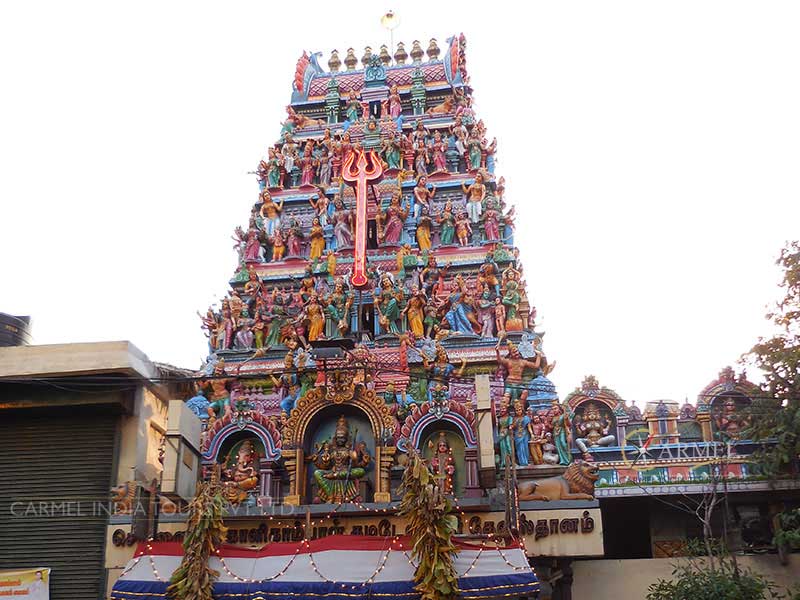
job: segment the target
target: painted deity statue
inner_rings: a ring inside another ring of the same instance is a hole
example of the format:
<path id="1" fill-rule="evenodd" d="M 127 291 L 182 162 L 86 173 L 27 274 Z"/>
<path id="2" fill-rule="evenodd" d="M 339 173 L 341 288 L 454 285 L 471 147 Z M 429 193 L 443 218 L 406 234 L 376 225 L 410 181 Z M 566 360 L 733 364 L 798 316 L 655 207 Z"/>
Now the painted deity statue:
<path id="1" fill-rule="evenodd" d="M 735 400 L 729 397 L 725 401 L 721 413 L 715 417 L 715 422 L 719 433 L 719 437 L 724 441 L 735 440 L 739 438 L 742 429 L 748 426 L 749 422 L 746 416 L 742 415 L 738 409 Z"/>
<path id="2" fill-rule="evenodd" d="M 326 298 L 326 314 L 336 330 L 338 330 L 340 336 L 344 336 L 349 329 L 349 314 L 353 301 L 353 297 L 345 286 L 343 279 L 340 277 L 335 280 L 333 292 Z"/>
<path id="3" fill-rule="evenodd" d="M 302 229 L 297 219 L 292 218 L 286 236 L 286 247 L 288 252 L 288 256 L 293 257 L 300 257 L 302 254 L 302 246 L 303 234 Z"/>
<path id="4" fill-rule="evenodd" d="M 427 176 L 422 176 L 417 179 L 416 185 L 413 191 L 415 202 L 414 210 L 415 214 L 417 218 L 424 208 L 430 213 L 430 203 L 436 192 L 436 187 L 432 185 L 431 189 L 427 189 Z"/>
<path id="5" fill-rule="evenodd" d="M 240 445 L 235 456 L 227 455 L 225 462 L 226 467 L 222 472 L 222 493 L 226 500 L 235 505 L 245 502 L 259 487 L 259 455 L 250 439 L 245 439 Z"/>
<path id="6" fill-rule="evenodd" d="M 448 146 L 448 142 L 443 139 L 440 131 L 436 131 L 430 147 L 432 156 L 432 161 L 434 165 L 434 173 L 447 172 L 446 153 Z"/>
<path id="7" fill-rule="evenodd" d="M 416 234 L 416 238 L 419 249 L 421 252 L 430 251 L 432 247 L 431 237 L 432 225 L 432 221 L 427 208 L 423 207 L 417 223 Z"/>
<path id="8" fill-rule="evenodd" d="M 530 419 L 529 430 L 530 439 L 529 446 L 531 462 L 535 465 L 544 464 L 543 447 L 546 442 L 546 437 L 547 429 L 540 415 L 534 413 L 532 408 L 528 408 L 528 415 Z"/>
<path id="9" fill-rule="evenodd" d="M 501 239 L 500 232 L 500 227 L 501 213 L 496 209 L 496 205 L 493 198 L 489 198 L 486 202 L 486 209 L 483 214 L 482 219 L 483 223 L 484 237 L 485 241 L 498 241 Z"/>
<path id="10" fill-rule="evenodd" d="M 485 290 L 491 290 L 495 296 L 500 296 L 499 268 L 491 253 L 487 253 L 482 264 L 479 269 L 477 280 L 479 287 Z"/>
<path id="11" fill-rule="evenodd" d="M 449 381 L 450 377 L 461 377 L 466 367 L 466 359 L 462 359 L 461 365 L 457 368 L 449 362 L 449 358 L 444 347 L 437 342 L 435 346 L 435 356 L 432 361 L 423 353 L 422 355 L 423 367 L 428 374 L 428 387 L 427 396 L 429 402 L 433 400 L 433 393 L 436 388 L 443 385 L 446 389 L 449 385 Z"/>
<path id="12" fill-rule="evenodd" d="M 269 188 L 276 188 L 281 187 L 281 170 L 283 166 L 283 157 L 273 148 L 269 148 L 268 153 L 268 159 L 266 162 L 266 183 Z"/>
<path id="13" fill-rule="evenodd" d="M 324 230 L 319 217 L 314 217 L 309 233 L 310 239 L 310 253 L 309 257 L 311 261 L 319 260 L 323 256 L 325 248 L 325 243 Z"/>
<path id="14" fill-rule="evenodd" d="M 514 343 L 508 342 L 507 347 L 507 353 L 505 357 L 500 356 L 500 341 L 495 347 L 497 363 L 506 370 L 507 374 L 505 378 L 504 393 L 509 394 L 512 400 L 518 399 L 524 401 L 528 398 L 528 390 L 526 386 L 524 377 L 526 369 L 532 369 L 535 373 L 540 367 L 541 357 L 538 353 L 534 361 L 524 359 Z"/>
<path id="15" fill-rule="evenodd" d="M 560 458 L 553 440 L 552 433 L 546 431 L 545 436 L 545 440 L 542 446 L 542 458 L 543 464 L 550 465 L 555 465 L 559 464 Z"/>
<path id="16" fill-rule="evenodd" d="M 514 404 L 513 431 L 515 455 L 517 465 L 523 467 L 528 465 L 530 461 L 530 451 L 529 447 L 530 435 L 529 429 L 530 419 L 525 410 L 523 401 L 517 400 Z"/>
<path id="17" fill-rule="evenodd" d="M 310 140 L 305 146 L 303 155 L 299 162 L 302 174 L 301 177 L 301 185 L 305 186 L 309 186 L 313 185 L 316 172 L 316 168 L 318 165 L 318 160 L 313 157 L 313 144 Z"/>
<path id="18" fill-rule="evenodd" d="M 591 455 L 590 453 L 592 448 L 603 447 L 611 445 L 616 441 L 616 437 L 610 433 L 611 424 L 610 420 L 601 414 L 599 406 L 593 402 L 588 402 L 581 415 L 575 417 L 575 429 L 579 437 L 576 437 L 575 443 L 584 454 L 585 459 L 591 460 Z"/>
<path id="19" fill-rule="evenodd" d="M 553 439 L 559 459 L 559 464 L 563 465 L 567 465 L 571 462 L 571 458 L 570 448 L 572 439 L 571 424 L 574 414 L 568 408 L 566 409 L 561 405 L 556 403 L 551 410 L 551 424 Z"/>
<path id="20" fill-rule="evenodd" d="M 411 292 L 411 294 L 404 309 L 401 313 L 407 315 L 408 327 L 413 333 L 415 337 L 420 338 L 424 337 L 424 323 L 426 299 L 417 286 L 413 286 Z"/>
<path id="21" fill-rule="evenodd" d="M 313 196 L 309 197 L 309 202 L 321 224 L 325 228 L 328 224 L 328 214 L 329 200 L 323 189 L 320 189 L 320 193 L 319 196 Z"/>
<path id="22" fill-rule="evenodd" d="M 324 338 L 325 328 L 325 312 L 315 291 L 311 296 L 305 307 L 305 311 L 308 324 L 307 338 L 309 342 Z"/>
<path id="23" fill-rule="evenodd" d="M 475 181 L 468 187 L 462 181 L 462 189 L 467 197 L 467 212 L 472 223 L 478 223 L 481 217 L 483 202 L 486 195 L 486 187 L 483 181 L 483 176 L 480 172 L 475 175 Z"/>
<path id="24" fill-rule="evenodd" d="M 393 132 L 382 142 L 381 147 L 386 164 L 387 169 L 401 169 L 401 156 L 402 150 L 400 142 L 397 138 L 396 134 Z"/>
<path id="25" fill-rule="evenodd" d="M 430 460 L 430 465 L 435 477 L 439 482 L 440 489 L 445 494 L 452 494 L 454 489 L 453 484 L 454 475 L 456 470 L 452 450 L 447 439 L 445 432 L 440 432 L 437 443 L 435 445 L 435 451 Z M 434 442 L 429 440 L 429 447 L 434 448 Z"/>
<path id="26" fill-rule="evenodd" d="M 491 298 L 491 294 L 488 288 L 485 287 L 480 297 L 476 302 L 479 322 L 481 326 L 481 332 L 480 334 L 482 338 L 492 338 L 495 334 L 495 330 L 494 303 Z"/>
<path id="27" fill-rule="evenodd" d="M 353 217 L 352 212 L 346 208 L 343 201 L 339 195 L 334 198 L 334 211 L 330 221 L 333 223 L 337 249 L 353 246 Z"/>
<path id="28" fill-rule="evenodd" d="M 461 212 L 456 221 L 456 235 L 459 245 L 464 246 L 469 245 L 469 239 L 473 231 L 466 212 Z"/>
<path id="29" fill-rule="evenodd" d="M 261 192 L 260 198 L 262 205 L 259 211 L 260 215 L 263 220 L 263 227 L 267 235 L 271 236 L 274 232 L 281 224 L 281 214 L 284 203 L 283 197 L 277 205 L 272 199 L 268 191 Z"/>
<path id="30" fill-rule="evenodd" d="M 392 119 L 396 119 L 402 114 L 402 109 L 401 98 L 396 84 L 393 84 L 390 88 L 390 92 L 388 98 L 388 108 L 389 114 Z"/>
<path id="31" fill-rule="evenodd" d="M 283 371 L 278 378 L 272 373 L 268 374 L 274 385 L 278 395 L 278 400 L 282 413 L 289 415 L 295 407 L 300 397 L 301 392 L 301 388 L 297 371 L 294 367 L 292 351 L 285 355 Z"/>
<path id="32" fill-rule="evenodd" d="M 445 204 L 441 213 L 437 218 L 437 221 L 440 226 L 440 245 L 452 245 L 454 240 L 456 219 L 452 207 L 452 203 L 448 200 Z"/>
<path id="33" fill-rule="evenodd" d="M 375 304 L 379 314 L 379 323 L 384 333 L 399 333 L 400 329 L 398 323 L 401 315 L 400 308 L 400 303 L 403 297 L 402 291 L 398 289 L 388 274 L 385 274 L 381 280 L 380 285 L 380 289 L 374 294 Z"/>
<path id="34" fill-rule="evenodd" d="M 212 377 L 207 384 L 210 389 L 209 398 L 210 402 L 207 408 L 207 412 L 210 419 L 220 418 L 231 415 L 232 411 L 231 407 L 229 387 L 231 379 L 225 377 L 225 362 L 221 358 L 214 367 Z"/>
<path id="35" fill-rule="evenodd" d="M 456 277 L 455 284 L 448 298 L 449 304 L 449 309 L 445 316 L 452 332 L 457 332 L 465 334 L 471 334 L 475 333 L 473 326 L 473 319 L 477 324 L 477 319 L 472 313 L 471 308 L 466 301 L 467 293 L 466 283 L 459 273 Z"/>
<path id="36" fill-rule="evenodd" d="M 500 414 L 497 425 L 497 435 L 500 457 L 500 464 L 501 468 L 505 466 L 507 462 L 513 465 L 512 456 L 512 438 L 513 416 L 508 413 L 508 408 L 504 406 L 500 408 Z"/>
<path id="37" fill-rule="evenodd" d="M 354 123 L 358 121 L 361 113 L 361 104 L 355 91 L 351 90 L 348 97 L 348 101 L 345 108 L 345 119 L 351 123 Z"/>
<path id="38" fill-rule="evenodd" d="M 522 321 L 519 310 L 522 299 L 519 289 L 519 283 L 513 279 L 506 282 L 503 296 L 502 303 L 506 308 L 506 329 L 509 331 L 517 331 L 522 330 Z"/>
<path id="39" fill-rule="evenodd" d="M 382 227 L 383 233 L 382 238 L 383 244 L 399 244 L 402 233 L 404 222 L 409 212 L 408 208 L 401 205 L 401 193 L 396 190 L 391 199 L 390 204 L 380 215 L 379 223 Z"/>
<path id="40" fill-rule="evenodd" d="M 352 440 L 346 419 L 343 415 L 338 419 L 335 431 L 330 442 L 324 442 L 315 454 L 311 458 L 317 468 L 313 474 L 317 489 L 316 493 L 315 502 L 330 503 L 351 503 L 355 501 L 360 501 L 359 483 L 366 473 L 366 468 L 369 464 L 371 459 L 363 443 L 356 445 L 356 440 Z"/>

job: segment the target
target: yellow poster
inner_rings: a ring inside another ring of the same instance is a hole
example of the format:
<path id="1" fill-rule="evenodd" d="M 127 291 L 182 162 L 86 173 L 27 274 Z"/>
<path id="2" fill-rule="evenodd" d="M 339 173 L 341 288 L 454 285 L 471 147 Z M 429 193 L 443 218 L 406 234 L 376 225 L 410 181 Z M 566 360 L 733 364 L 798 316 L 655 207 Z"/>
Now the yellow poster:
<path id="1" fill-rule="evenodd" d="M 15 571 L 0 571 L 0 599 L 7 597 L 19 598 L 27 600 L 49 600 L 49 586 L 50 568 L 36 568 L 32 569 Z"/>

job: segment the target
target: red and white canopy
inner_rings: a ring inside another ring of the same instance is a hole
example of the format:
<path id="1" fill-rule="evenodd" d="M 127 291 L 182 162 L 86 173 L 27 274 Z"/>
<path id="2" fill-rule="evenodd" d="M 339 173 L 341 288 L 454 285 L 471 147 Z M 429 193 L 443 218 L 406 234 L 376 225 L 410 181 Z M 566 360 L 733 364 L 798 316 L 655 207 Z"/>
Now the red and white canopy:
<path id="1" fill-rule="evenodd" d="M 410 539 L 401 537 L 381 538 L 346 535 L 337 535 L 315 540 L 306 540 L 295 543 L 272 543 L 258 550 L 224 545 L 210 561 L 210 566 L 221 573 L 214 588 L 215 598 L 245 600 L 274 598 L 342 600 L 356 600 L 361 597 L 414 599 L 420 596 L 414 589 L 413 577 L 416 566 L 411 558 Z M 492 598 L 534 597 L 538 591 L 538 582 L 522 549 L 518 547 L 497 548 L 493 545 L 478 546 L 458 543 L 459 551 L 454 561 L 463 600 L 480 600 Z M 112 600 L 144 600 L 164 598 L 170 576 L 180 563 L 183 553 L 182 545 L 174 542 L 142 543 L 113 588 Z"/>

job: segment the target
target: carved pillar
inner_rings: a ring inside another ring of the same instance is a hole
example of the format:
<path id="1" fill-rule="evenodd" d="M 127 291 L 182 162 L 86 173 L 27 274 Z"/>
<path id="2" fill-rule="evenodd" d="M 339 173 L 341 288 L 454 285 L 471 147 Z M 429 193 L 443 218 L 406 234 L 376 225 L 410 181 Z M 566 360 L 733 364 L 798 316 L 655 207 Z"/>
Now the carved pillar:
<path id="1" fill-rule="evenodd" d="M 272 461 L 261 460 L 260 463 L 260 487 L 259 504 L 263 507 L 272 505 L 275 499 L 272 494 L 274 473 Z"/>
<path id="2" fill-rule="evenodd" d="M 299 449 L 288 450 L 284 449 L 282 454 L 284 458 L 287 471 L 289 474 L 289 493 L 284 499 L 284 505 L 300 506 L 305 481 L 302 475 L 302 469 L 304 462 L 303 451 Z"/>
<path id="3" fill-rule="evenodd" d="M 411 103 L 414 116 L 420 116 L 425 114 L 426 98 L 426 92 L 424 84 L 424 74 L 420 66 L 417 66 L 412 75 L 411 98 Z"/>
<path id="4" fill-rule="evenodd" d="M 481 497 L 483 493 L 478 478 L 478 448 L 465 448 L 465 476 L 464 493 L 465 497 Z"/>
<path id="5" fill-rule="evenodd" d="M 327 120 L 328 124 L 335 124 L 339 121 L 340 103 L 340 94 L 337 81 L 332 77 L 329 82 L 325 101 L 326 107 Z"/>
<path id="6" fill-rule="evenodd" d="M 390 478 L 390 471 L 396 449 L 394 446 L 376 446 L 376 484 L 374 496 L 374 502 L 379 503 L 388 503 L 391 501 Z"/>
<path id="7" fill-rule="evenodd" d="M 701 428 L 702 435 L 703 441 L 708 442 L 713 442 L 713 433 L 711 425 L 711 416 L 709 412 L 700 412 L 700 408 L 698 405 L 698 411 L 696 419 L 699 424 Z"/>
<path id="8" fill-rule="evenodd" d="M 626 414 L 619 414 L 615 416 L 616 420 L 616 426 L 617 446 L 625 446 L 625 441 L 627 433 L 627 427 L 629 420 L 629 416 Z"/>
<path id="9" fill-rule="evenodd" d="M 486 373 L 475 376 L 476 397 L 477 401 L 476 414 L 478 445 L 478 462 L 480 481 L 481 486 L 485 488 L 491 488 L 495 486 L 496 480 L 495 454 L 494 447 L 494 431 L 491 414 L 492 410 L 489 377 Z"/>

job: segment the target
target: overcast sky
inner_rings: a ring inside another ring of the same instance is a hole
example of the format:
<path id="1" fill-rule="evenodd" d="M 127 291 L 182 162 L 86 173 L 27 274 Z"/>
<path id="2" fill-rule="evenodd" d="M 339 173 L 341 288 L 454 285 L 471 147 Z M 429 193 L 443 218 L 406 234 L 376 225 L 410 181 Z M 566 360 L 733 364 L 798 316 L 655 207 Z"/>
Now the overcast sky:
<path id="1" fill-rule="evenodd" d="M 29 0 L 0 6 L 0 119 L 0 311 L 33 315 L 35 343 L 129 339 L 155 360 L 196 368 L 207 350 L 196 313 L 224 295 L 236 263 L 230 236 L 236 225 L 245 225 L 258 188 L 251 172 L 267 146 L 277 138 L 297 59 L 303 50 L 322 51 L 325 65 L 331 49 L 378 47 L 389 38 L 378 22 L 383 10 L 394 8 L 402 20 L 394 41 L 437 39 L 444 50 L 448 36 L 464 31 L 477 111 L 499 143 L 497 174 L 507 177 L 507 198 L 517 206 L 517 235 L 532 301 L 538 308 L 548 357 L 558 362 L 552 377 L 563 397 L 590 373 L 629 400 L 690 399 L 769 330 L 764 307 L 779 296 L 779 272 L 773 263 L 784 240 L 800 237 L 800 2 L 614 1 L 506 3 L 402 2 L 394 6 L 371 2 L 40 2 Z"/>

